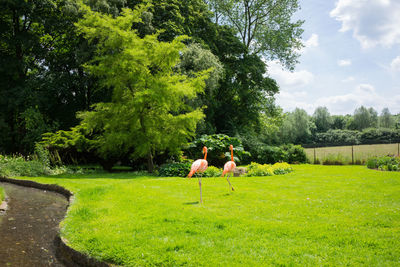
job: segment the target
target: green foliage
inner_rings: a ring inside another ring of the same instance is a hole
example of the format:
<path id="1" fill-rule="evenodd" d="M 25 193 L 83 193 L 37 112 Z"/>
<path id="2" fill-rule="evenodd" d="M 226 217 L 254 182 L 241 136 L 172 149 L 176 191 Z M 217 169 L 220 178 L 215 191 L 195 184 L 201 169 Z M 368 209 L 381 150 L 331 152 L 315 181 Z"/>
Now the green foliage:
<path id="1" fill-rule="evenodd" d="M 384 108 L 382 111 L 380 116 L 379 117 L 379 127 L 386 128 L 392 128 L 395 126 L 395 122 L 394 118 L 391 114 L 388 108 Z"/>
<path id="2" fill-rule="evenodd" d="M 235 162 L 240 163 L 243 158 L 250 155 L 249 152 L 245 151 L 240 140 L 240 139 L 222 134 L 215 134 L 213 135 L 203 135 L 193 141 L 189 145 L 185 150 L 186 155 L 190 158 L 198 159 L 199 158 L 203 158 L 202 151 L 203 146 L 207 146 L 208 150 L 207 160 L 210 165 L 222 167 L 227 161 L 229 161 L 231 156 L 229 148 L 230 145 L 233 145 L 233 153 Z"/>
<path id="3" fill-rule="evenodd" d="M 292 163 L 307 163 L 307 156 L 305 152 L 304 148 L 299 145 L 290 144 L 279 146 L 271 146 L 263 144 L 259 144 L 252 147 L 249 147 L 249 151 L 252 155 L 250 157 L 246 157 L 246 162 L 251 161 L 257 162 L 263 164 L 271 164 L 282 161 Z"/>
<path id="4" fill-rule="evenodd" d="M 91 43 L 96 43 L 96 55 L 92 61 L 85 65 L 86 70 L 98 77 L 102 86 L 113 88 L 113 97 L 112 102 L 94 104 L 93 110 L 79 113 L 77 117 L 81 119 L 80 128 L 84 130 L 86 144 L 96 155 L 106 161 L 112 166 L 113 162 L 128 155 L 134 158 L 148 157 L 148 170 L 153 171 L 153 158 L 156 153 L 167 151 L 174 153 L 178 153 L 181 146 L 190 138 L 194 136 L 196 125 L 204 116 L 201 109 L 193 109 L 183 101 L 192 99 L 203 91 L 206 73 L 193 73 L 192 77 L 174 72 L 174 68 L 180 59 L 180 51 L 184 50 L 185 46 L 183 42 L 187 37 L 179 37 L 168 43 L 164 42 L 159 42 L 157 33 L 140 38 L 136 30 L 132 29 L 132 24 L 140 22 L 142 13 L 148 6 L 139 5 L 135 10 L 123 9 L 120 16 L 115 18 L 111 16 L 91 11 L 89 7 L 82 5 L 81 9 L 84 15 L 82 19 L 76 24 L 78 31 Z M 81 134 L 77 139 L 84 139 Z M 77 128 L 77 133 L 82 132 Z M 110 170 L 110 165 L 105 167 Z"/>
<path id="5" fill-rule="evenodd" d="M 314 111 L 313 118 L 316 127 L 316 131 L 319 132 L 324 132 L 328 131 L 331 127 L 333 122 L 332 123 L 332 119 L 328 110 L 326 107 L 319 107 Z"/>
<path id="6" fill-rule="evenodd" d="M 377 157 L 369 158 L 366 163 L 366 166 L 371 169 L 378 169 L 384 171 L 400 171 L 400 158 L 399 156 L 395 157 L 389 156 L 384 156 L 382 157 Z"/>
<path id="7" fill-rule="evenodd" d="M 220 177 L 222 174 L 223 170 L 220 168 L 218 168 L 214 166 L 208 166 L 208 167 L 204 173 L 200 175 L 203 177 Z M 198 176 L 196 172 L 196 177 Z"/>
<path id="8" fill-rule="evenodd" d="M 12 177 L 15 176 L 39 176 L 52 174 L 50 168 L 41 162 L 37 160 L 31 159 L 33 160 L 23 158 L 22 156 L 6 156 L 0 155 L 0 176 Z"/>
<path id="9" fill-rule="evenodd" d="M 367 109 L 366 107 L 362 106 L 361 107 L 356 109 L 354 112 L 353 120 L 352 122 L 349 126 L 350 129 L 356 130 L 360 130 L 360 131 L 366 128 L 373 127 L 377 127 L 378 123 L 378 116 L 376 111 L 372 108 Z"/>
<path id="10" fill-rule="evenodd" d="M 246 172 L 245 176 L 249 177 L 254 176 L 271 176 L 274 174 L 270 164 L 260 164 L 253 162 L 251 164 L 247 166 Z"/>
<path id="11" fill-rule="evenodd" d="M 178 163 L 169 163 L 161 165 L 158 171 L 158 176 L 165 177 L 187 177 L 191 169 L 191 163 L 187 162 L 182 162 Z M 222 175 L 222 169 L 212 166 L 208 166 L 207 170 L 205 172 L 201 173 L 195 173 L 193 177 L 218 177 Z"/>
<path id="12" fill-rule="evenodd" d="M 283 143 L 287 143 L 304 144 L 310 142 L 312 132 L 315 127 L 315 125 L 312 121 L 310 116 L 306 112 L 304 109 L 297 108 L 292 112 L 287 113 L 285 118 L 280 129 L 279 135 Z"/>
<path id="13" fill-rule="evenodd" d="M 261 164 L 252 162 L 251 164 L 247 166 L 247 171 L 245 175 L 249 177 L 254 176 L 265 176 L 280 175 L 292 172 L 292 168 L 289 164 L 284 162 L 282 163 L 276 163 L 271 166 L 272 165 L 266 164 Z"/>
<path id="14" fill-rule="evenodd" d="M 307 157 L 306 153 L 304 149 L 301 145 L 297 145 L 289 144 L 287 145 L 285 145 L 281 146 L 282 149 L 287 151 L 287 159 L 280 159 L 277 161 L 285 161 L 289 163 L 306 163 L 307 161 Z"/>
<path id="15" fill-rule="evenodd" d="M 338 146 L 347 145 L 366 144 L 370 144 L 393 143 L 400 142 L 400 130 L 396 129 L 376 128 L 367 128 L 362 131 L 342 130 L 330 130 L 324 133 L 317 133 L 314 138 L 314 144 L 317 146 Z"/>
<path id="16" fill-rule="evenodd" d="M 346 130 L 328 130 L 327 132 L 323 133 L 318 133 L 315 135 L 314 142 L 315 144 L 324 146 L 339 145 L 348 145 L 359 144 L 360 142 L 360 134 L 358 131 Z"/>
<path id="17" fill-rule="evenodd" d="M 158 171 L 158 175 L 162 177 L 185 177 L 189 174 L 191 167 L 191 163 L 185 162 L 181 162 L 183 163 L 169 163 L 161 165 Z"/>
<path id="18" fill-rule="evenodd" d="M 297 52 L 302 46 L 301 39 L 303 20 L 292 21 L 292 16 L 300 7 L 297 0 L 277 1 L 267 0 L 246 1 L 242 0 L 212 0 L 207 2 L 209 2 L 218 22 L 230 25 L 234 28 L 243 44 L 251 53 L 260 54 L 270 60 L 279 59 L 288 69 L 293 69 L 299 55 Z"/>

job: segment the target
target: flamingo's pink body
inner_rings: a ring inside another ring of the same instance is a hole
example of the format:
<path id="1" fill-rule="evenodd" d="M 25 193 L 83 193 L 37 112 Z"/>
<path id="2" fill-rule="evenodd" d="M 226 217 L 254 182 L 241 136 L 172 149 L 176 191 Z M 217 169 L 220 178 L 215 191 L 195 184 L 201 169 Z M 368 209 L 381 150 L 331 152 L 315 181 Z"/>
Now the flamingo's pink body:
<path id="1" fill-rule="evenodd" d="M 199 172 L 203 172 L 207 169 L 208 165 L 208 164 L 207 160 L 203 159 L 199 159 L 192 163 L 190 174 L 189 172 L 188 177 L 190 178 L 192 177 L 194 173 Z"/>
<path id="2" fill-rule="evenodd" d="M 230 145 L 231 155 L 231 161 L 227 161 L 229 162 L 225 163 L 224 168 L 222 175 L 223 178 L 227 173 L 230 173 L 232 175 L 234 170 L 236 167 L 236 165 L 234 161 L 233 154 L 233 147 L 234 146 Z M 227 177 L 227 180 L 232 190 L 233 192 L 234 190 L 234 189 L 229 180 L 229 177 Z"/>
<path id="3" fill-rule="evenodd" d="M 188 177 L 189 178 L 191 178 L 194 173 L 199 172 L 203 172 L 207 169 L 208 165 L 208 163 L 206 159 L 207 157 L 207 147 L 204 146 L 203 149 L 203 153 L 205 154 L 204 159 L 199 159 L 192 163 L 190 174 L 189 172 Z M 202 194 L 201 183 L 201 179 L 199 176 L 200 199 L 200 203 L 202 203 Z"/>

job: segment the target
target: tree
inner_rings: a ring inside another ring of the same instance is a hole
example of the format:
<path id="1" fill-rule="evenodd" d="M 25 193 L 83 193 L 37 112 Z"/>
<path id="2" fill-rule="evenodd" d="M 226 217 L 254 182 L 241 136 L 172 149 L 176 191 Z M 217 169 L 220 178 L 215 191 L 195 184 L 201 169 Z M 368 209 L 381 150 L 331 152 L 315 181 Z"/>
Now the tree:
<path id="1" fill-rule="evenodd" d="M 179 70 L 190 77 L 199 72 L 210 69 L 209 76 L 205 81 L 206 85 L 204 93 L 200 95 L 190 103 L 194 108 L 205 107 L 204 112 L 207 118 L 211 118 L 213 111 L 211 103 L 215 102 L 216 95 L 218 91 L 219 83 L 224 73 L 223 65 L 215 55 L 209 50 L 201 47 L 201 45 L 197 43 L 191 43 L 181 54 L 181 58 L 180 62 L 177 66 Z M 215 132 L 215 127 L 211 120 L 205 120 L 198 124 L 198 132 L 203 133 Z"/>
<path id="2" fill-rule="evenodd" d="M 317 132 L 324 132 L 328 131 L 331 127 L 332 123 L 332 119 L 328 110 L 326 107 L 318 107 L 314 112 L 313 117 Z"/>
<path id="3" fill-rule="evenodd" d="M 304 109 L 296 108 L 293 112 L 287 113 L 287 115 L 283 122 L 279 135 L 280 135 L 283 142 L 281 143 L 292 143 L 299 144 L 306 143 L 310 142 L 312 129 L 316 127 Z"/>
<path id="4" fill-rule="evenodd" d="M 141 14 L 148 6 L 139 5 L 135 10 L 123 9 L 121 15 L 115 18 L 109 15 L 91 11 L 87 6 L 81 6 L 85 16 L 76 24 L 79 32 L 90 42 L 95 42 L 97 48 L 96 55 L 92 61 L 86 65 L 86 69 L 92 74 L 99 77 L 101 86 L 113 88 L 113 94 L 112 101 L 107 103 L 98 103 L 93 106 L 93 110 L 80 113 L 81 125 L 95 135 L 91 141 L 92 148 L 96 150 L 97 154 L 104 159 L 115 160 L 119 155 L 129 153 L 133 158 L 148 157 L 148 171 L 153 172 L 153 158 L 155 154 L 167 151 L 177 153 L 182 145 L 190 138 L 194 136 L 196 125 L 204 116 L 200 108 L 193 110 L 183 100 L 192 99 L 204 90 L 205 73 L 193 73 L 192 78 L 174 71 L 174 67 L 179 63 L 180 53 L 186 46 L 181 42 L 188 37 L 175 38 L 171 43 L 159 42 L 157 34 L 149 35 L 142 38 L 138 36 L 137 31 L 132 29 L 132 25 L 141 21 Z"/>
<path id="5" fill-rule="evenodd" d="M 384 108 L 381 113 L 381 114 L 379 118 L 379 127 L 387 128 L 391 128 L 395 125 L 394 120 L 391 113 L 390 112 L 388 108 Z"/>
<path id="6" fill-rule="evenodd" d="M 346 123 L 347 121 L 346 116 L 340 115 L 333 115 L 331 116 L 332 120 L 332 123 L 331 128 L 333 129 L 337 129 L 344 130 L 346 127 Z"/>
<path id="7" fill-rule="evenodd" d="M 353 120 L 354 121 L 350 122 L 349 129 L 360 130 L 371 127 L 376 127 L 377 125 L 378 119 L 377 112 L 372 108 L 367 109 L 363 105 L 359 108 L 355 109 L 354 113 Z"/>
<path id="8" fill-rule="evenodd" d="M 214 13 L 216 23 L 219 23 L 232 26 L 236 31 L 245 47 L 252 53 L 262 55 L 269 60 L 278 59 L 283 65 L 289 69 L 293 69 L 299 55 L 297 52 L 302 46 L 301 39 L 303 21 L 298 20 L 294 22 L 291 21 L 293 14 L 300 8 L 297 0 L 210 0 L 208 1 L 210 7 Z"/>

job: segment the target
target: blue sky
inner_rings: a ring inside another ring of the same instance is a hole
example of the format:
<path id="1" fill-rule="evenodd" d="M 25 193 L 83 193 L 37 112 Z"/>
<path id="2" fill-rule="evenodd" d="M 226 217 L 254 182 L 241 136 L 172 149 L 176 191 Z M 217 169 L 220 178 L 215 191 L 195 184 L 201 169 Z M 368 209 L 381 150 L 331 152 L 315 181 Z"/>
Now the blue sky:
<path id="1" fill-rule="evenodd" d="M 400 113 L 400 0 L 300 0 L 301 10 L 296 13 L 296 18 L 305 20 L 303 37 L 303 41 L 306 46 L 301 52 L 300 62 L 292 73 L 283 69 L 278 62 L 268 62 L 270 76 L 278 81 L 280 92 L 277 96 L 277 104 L 281 106 L 284 111 L 292 111 L 297 107 L 305 109 L 311 115 L 317 106 L 326 106 L 331 114 L 353 114 L 354 109 L 361 106 L 372 107 L 380 114 L 383 108 L 388 107 L 392 114 Z"/>

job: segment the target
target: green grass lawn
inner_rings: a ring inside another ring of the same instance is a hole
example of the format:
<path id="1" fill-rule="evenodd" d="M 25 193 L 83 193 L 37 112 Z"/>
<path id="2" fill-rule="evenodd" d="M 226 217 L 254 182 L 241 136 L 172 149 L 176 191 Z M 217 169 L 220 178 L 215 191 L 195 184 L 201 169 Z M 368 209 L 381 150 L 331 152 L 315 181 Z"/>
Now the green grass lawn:
<path id="1" fill-rule="evenodd" d="M 72 247 L 100 259 L 127 266 L 160 265 L 185 265 L 228 266 L 243 265 L 247 266 L 274 265 L 348 265 L 389 266 L 400 265 L 400 173 L 370 170 L 362 166 L 336 166 L 294 165 L 294 173 L 265 177 L 232 177 L 232 183 L 237 191 L 230 193 L 227 181 L 221 178 L 203 178 L 203 205 L 198 204 L 199 192 L 197 179 L 144 177 L 128 173 L 77 175 L 55 177 L 24 178 L 44 183 L 57 183 L 75 192 L 76 199 L 62 224 L 62 235 Z"/>

